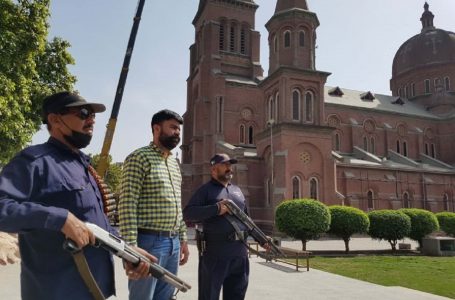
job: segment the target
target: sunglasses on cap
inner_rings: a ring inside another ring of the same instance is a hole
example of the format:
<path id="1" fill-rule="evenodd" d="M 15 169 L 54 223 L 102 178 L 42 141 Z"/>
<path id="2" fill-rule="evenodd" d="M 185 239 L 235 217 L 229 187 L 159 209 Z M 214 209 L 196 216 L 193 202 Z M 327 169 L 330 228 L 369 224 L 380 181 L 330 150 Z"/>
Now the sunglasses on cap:
<path id="1" fill-rule="evenodd" d="M 66 114 L 71 114 L 76 116 L 82 120 L 86 120 L 86 119 L 90 118 L 94 119 L 96 115 L 92 110 L 84 107 L 76 110 L 69 109 L 59 113 L 63 115 Z"/>

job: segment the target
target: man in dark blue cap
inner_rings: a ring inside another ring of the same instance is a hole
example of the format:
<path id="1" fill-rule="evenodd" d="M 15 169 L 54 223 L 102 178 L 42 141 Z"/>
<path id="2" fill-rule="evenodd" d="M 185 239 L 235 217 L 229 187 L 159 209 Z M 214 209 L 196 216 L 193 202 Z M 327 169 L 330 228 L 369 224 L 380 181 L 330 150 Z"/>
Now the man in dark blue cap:
<path id="1" fill-rule="evenodd" d="M 62 246 L 66 238 L 73 240 L 82 249 L 90 270 L 103 296 L 108 297 L 115 293 L 112 255 L 103 248 L 83 247 L 95 241 L 94 235 L 84 223 L 89 221 L 116 235 L 116 231 L 111 227 L 103 211 L 102 195 L 96 182 L 89 170 L 89 157 L 79 150 L 89 144 L 92 137 L 96 113 L 106 111 L 103 104 L 88 102 L 79 95 L 69 92 L 60 92 L 47 97 L 43 103 L 42 116 L 50 134 L 49 140 L 45 143 L 29 147 L 21 151 L 5 166 L 0 174 L 0 231 L 19 232 L 19 248 L 22 260 L 21 267 L 21 299 L 26 300 L 38 299 L 57 300 L 65 299 L 69 300 L 94 299 L 83 280 L 70 253 L 64 250 Z M 127 264 L 126 269 L 130 278 L 138 279 L 148 276 L 148 264 L 142 263 L 136 268 Z M 156 259 L 142 250 L 150 259 Z"/>
<path id="2" fill-rule="evenodd" d="M 239 187 L 230 182 L 233 176 L 232 165 L 237 163 L 237 159 L 231 159 L 227 154 L 221 153 L 213 156 L 210 161 L 211 171 L 211 180 L 199 188 L 193 195 L 183 212 L 185 220 L 195 223 L 202 223 L 203 235 L 201 239 L 202 249 L 200 249 L 198 286 L 198 300 L 219 300 L 220 291 L 223 286 L 223 300 L 244 300 L 248 284 L 249 264 L 246 245 L 242 240 L 247 237 L 246 228 L 240 223 L 236 224 L 236 229 L 224 215 L 229 211 L 224 203 L 229 200 L 234 201 L 237 206 L 246 212 L 246 205 L 244 195 Z"/>

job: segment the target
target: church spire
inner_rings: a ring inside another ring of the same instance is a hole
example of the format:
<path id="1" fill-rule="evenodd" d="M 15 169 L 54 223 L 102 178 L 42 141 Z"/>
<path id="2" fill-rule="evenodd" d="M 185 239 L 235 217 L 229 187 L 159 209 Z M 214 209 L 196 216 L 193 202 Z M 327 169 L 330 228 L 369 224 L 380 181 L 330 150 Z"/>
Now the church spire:
<path id="1" fill-rule="evenodd" d="M 278 0 L 276 5 L 275 14 L 279 12 L 295 8 L 306 10 L 308 10 L 308 6 L 306 0 Z"/>
<path id="2" fill-rule="evenodd" d="M 433 24 L 434 15 L 433 14 L 430 10 L 429 12 L 429 4 L 426 2 L 425 1 L 424 7 L 424 11 L 421 18 L 420 19 L 422 23 L 422 32 L 433 29 L 435 29 L 434 25 Z"/>

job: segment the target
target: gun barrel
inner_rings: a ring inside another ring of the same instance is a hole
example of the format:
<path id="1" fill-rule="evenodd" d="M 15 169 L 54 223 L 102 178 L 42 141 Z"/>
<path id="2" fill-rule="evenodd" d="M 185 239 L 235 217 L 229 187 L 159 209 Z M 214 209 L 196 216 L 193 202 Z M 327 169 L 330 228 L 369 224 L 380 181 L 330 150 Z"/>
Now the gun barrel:
<path id="1" fill-rule="evenodd" d="M 130 246 L 126 245 L 125 248 L 126 252 L 133 253 L 138 257 L 138 260 L 134 263 L 138 263 L 142 260 L 148 262 L 150 266 L 149 271 L 152 276 L 158 279 L 160 279 L 170 284 L 179 290 L 185 292 L 190 289 L 191 289 L 191 285 L 190 285 L 176 276 L 175 275 L 159 265 L 152 262 L 146 257 L 139 253 L 133 250 Z"/>
<path id="2" fill-rule="evenodd" d="M 86 224 L 91 230 L 95 236 L 97 243 L 97 245 L 123 259 L 133 264 L 138 264 L 142 261 L 148 262 L 150 266 L 149 271 L 152 276 L 158 279 L 160 279 L 170 284 L 179 290 L 185 292 L 191 288 L 191 285 L 182 280 L 175 275 L 159 265 L 151 261 L 143 255 L 135 250 L 124 241 L 121 239 L 113 235 L 96 225 L 88 222 Z"/>

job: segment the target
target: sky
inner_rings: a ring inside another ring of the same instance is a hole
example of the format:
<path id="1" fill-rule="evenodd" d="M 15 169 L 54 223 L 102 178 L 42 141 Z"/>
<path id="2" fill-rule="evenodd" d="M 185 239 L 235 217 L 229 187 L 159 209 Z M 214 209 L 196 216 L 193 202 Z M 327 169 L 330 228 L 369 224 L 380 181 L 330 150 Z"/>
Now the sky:
<path id="1" fill-rule="evenodd" d="M 121 162 L 135 149 L 148 144 L 152 138 L 150 123 L 153 114 L 162 109 L 171 109 L 183 115 L 186 110 L 186 83 L 189 73 L 189 48 L 194 41 L 194 27 L 192 23 L 199 4 L 199 0 L 146 0 L 132 57 L 122 102 L 110 152 L 115 162 Z M 317 14 L 320 24 L 317 30 L 316 68 L 321 71 L 331 72 L 326 85 L 390 95 L 389 83 L 394 55 L 404 42 L 420 32 L 424 0 L 307 0 L 309 10 Z M 52 0 L 49 39 L 58 36 L 70 42 L 70 51 L 76 62 L 69 70 L 77 77 L 76 90 L 88 100 L 103 103 L 107 108 L 105 113 L 97 114 L 93 141 L 83 152 L 94 154 L 100 153 L 112 107 L 138 0 Z M 266 77 L 268 70 L 268 33 L 264 25 L 273 16 L 276 0 L 254 0 L 259 6 L 256 12 L 255 29 L 261 33 L 261 63 Z M 454 0 L 429 0 L 430 10 L 435 15 L 434 22 L 435 27 L 455 32 Z M 33 138 L 32 144 L 43 143 L 49 136 L 43 125 L 41 129 Z"/>

